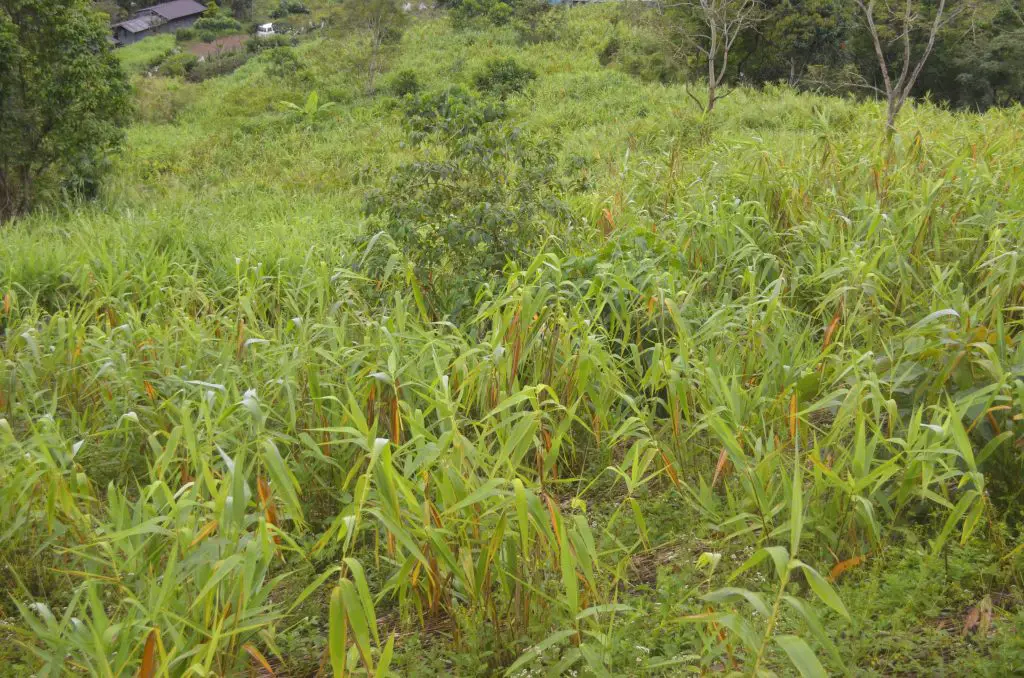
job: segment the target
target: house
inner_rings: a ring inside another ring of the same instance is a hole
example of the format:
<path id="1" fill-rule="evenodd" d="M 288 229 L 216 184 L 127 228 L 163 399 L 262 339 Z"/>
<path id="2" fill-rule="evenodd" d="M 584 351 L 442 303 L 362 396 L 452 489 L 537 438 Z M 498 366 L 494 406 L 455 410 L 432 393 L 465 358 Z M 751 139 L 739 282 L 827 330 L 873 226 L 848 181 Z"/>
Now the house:
<path id="1" fill-rule="evenodd" d="M 194 0 L 173 0 L 140 10 L 131 18 L 113 26 L 114 40 L 120 45 L 131 44 L 151 35 L 172 32 L 189 27 L 208 9 Z"/>

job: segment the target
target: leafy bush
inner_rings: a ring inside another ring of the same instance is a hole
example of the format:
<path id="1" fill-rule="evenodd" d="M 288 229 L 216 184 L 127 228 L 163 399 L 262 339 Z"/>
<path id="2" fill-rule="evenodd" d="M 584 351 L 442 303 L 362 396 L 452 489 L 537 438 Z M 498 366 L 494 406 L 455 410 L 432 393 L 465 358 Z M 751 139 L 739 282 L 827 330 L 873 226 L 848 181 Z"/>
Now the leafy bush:
<path id="1" fill-rule="evenodd" d="M 309 14 L 310 10 L 301 2 L 297 0 L 281 0 L 280 5 L 270 12 L 270 17 L 274 19 L 280 19 L 288 16 L 292 14 Z"/>
<path id="2" fill-rule="evenodd" d="M 526 44 L 535 44 L 554 41 L 566 36 L 569 30 L 566 13 L 562 7 L 552 5 L 546 0 L 522 0 L 515 5 L 512 23 L 520 42 Z"/>
<path id="3" fill-rule="evenodd" d="M 175 32 L 175 38 L 180 43 L 194 41 L 198 39 L 198 32 L 194 27 L 181 28 Z"/>
<path id="4" fill-rule="evenodd" d="M 483 126 L 503 119 L 507 115 L 503 104 L 491 101 L 482 101 L 460 87 L 453 87 L 417 96 L 408 101 L 405 108 L 406 126 L 414 143 L 421 143 L 433 134 L 443 138 L 462 137 L 477 133 Z"/>
<path id="5" fill-rule="evenodd" d="M 229 16 L 219 15 L 214 16 L 205 16 L 196 21 L 192 27 L 200 36 L 211 34 L 215 34 L 219 37 L 227 34 L 236 33 L 242 30 L 241 23 Z"/>
<path id="6" fill-rule="evenodd" d="M 515 93 L 520 93 L 537 77 L 536 72 L 529 68 L 522 66 L 515 58 L 510 57 L 501 59 L 493 59 L 487 62 L 482 70 L 474 75 L 473 81 L 476 87 L 481 91 L 503 98 Z"/>
<path id="7" fill-rule="evenodd" d="M 232 73 L 247 62 L 251 55 L 243 51 L 236 51 L 219 56 L 211 57 L 197 64 L 187 73 L 186 78 L 189 82 L 201 82 L 211 78 L 222 76 Z"/>
<path id="8" fill-rule="evenodd" d="M 511 19 L 514 13 L 513 7 L 500 0 L 490 5 L 486 12 L 486 16 L 491 23 L 497 26 L 506 25 Z"/>
<path id="9" fill-rule="evenodd" d="M 198 57 L 193 54 L 186 52 L 182 52 L 171 55 L 158 67 L 158 74 L 169 77 L 185 77 L 199 62 Z"/>
<path id="10" fill-rule="evenodd" d="M 507 25 L 515 15 L 514 0 L 457 0 L 448 4 L 451 9 L 450 16 L 453 24 L 458 28 L 465 28 L 472 25 L 489 24 L 497 26 Z"/>
<path id="11" fill-rule="evenodd" d="M 396 73 L 388 80 L 387 89 L 394 96 L 402 97 L 419 93 L 422 89 L 422 85 L 416 72 L 412 70 L 406 69 Z"/>
<path id="12" fill-rule="evenodd" d="M 289 46 L 275 48 L 266 52 L 267 72 L 271 77 L 285 79 L 308 80 L 309 76 L 308 69 L 293 48 Z"/>
<path id="13" fill-rule="evenodd" d="M 246 44 L 247 51 L 254 53 L 258 53 L 282 47 L 295 47 L 298 43 L 298 39 L 293 36 L 289 36 L 278 34 L 268 36 L 255 39 L 250 39 Z"/>
<path id="14" fill-rule="evenodd" d="M 472 302 L 479 285 L 496 280 L 509 261 L 522 263 L 533 257 L 541 238 L 544 217 L 558 215 L 567 219 L 569 214 L 559 197 L 556 156 L 549 144 L 538 142 L 493 114 L 493 106 L 456 90 L 418 98 L 408 107 L 413 143 L 427 143 L 420 158 L 395 170 L 384 189 L 370 193 L 365 208 L 411 262 L 419 280 L 439 313 L 457 315 Z"/>
<path id="15" fill-rule="evenodd" d="M 622 47 L 621 39 L 617 36 L 613 35 L 608 40 L 598 54 L 599 63 L 603 66 L 607 66 L 611 64 L 618 55 Z"/>
<path id="16" fill-rule="evenodd" d="M 567 29 L 566 15 L 562 8 L 555 6 L 544 0 L 457 0 L 448 4 L 451 8 L 450 16 L 455 28 L 482 27 L 488 25 L 501 26 L 512 25 L 521 43 L 532 44 L 555 40 L 564 35 Z"/>
<path id="17" fill-rule="evenodd" d="M 620 70 L 647 82 L 658 82 L 664 84 L 678 83 L 684 81 L 688 73 L 685 63 L 676 57 L 676 51 L 671 41 L 651 34 L 627 36 L 612 35 L 598 53 L 598 60 L 604 66 L 617 66 Z"/>

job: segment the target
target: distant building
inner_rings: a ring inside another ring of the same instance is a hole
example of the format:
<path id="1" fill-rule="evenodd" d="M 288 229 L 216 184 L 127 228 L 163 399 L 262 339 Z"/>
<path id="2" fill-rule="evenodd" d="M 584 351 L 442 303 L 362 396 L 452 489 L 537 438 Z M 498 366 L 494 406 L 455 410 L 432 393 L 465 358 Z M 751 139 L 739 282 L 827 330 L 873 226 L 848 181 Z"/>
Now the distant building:
<path id="1" fill-rule="evenodd" d="M 194 0 L 172 0 L 172 1 L 148 7 L 137 12 L 132 18 L 114 25 L 113 36 L 117 44 L 122 45 L 131 44 L 151 35 L 172 32 L 189 27 L 208 9 Z"/>

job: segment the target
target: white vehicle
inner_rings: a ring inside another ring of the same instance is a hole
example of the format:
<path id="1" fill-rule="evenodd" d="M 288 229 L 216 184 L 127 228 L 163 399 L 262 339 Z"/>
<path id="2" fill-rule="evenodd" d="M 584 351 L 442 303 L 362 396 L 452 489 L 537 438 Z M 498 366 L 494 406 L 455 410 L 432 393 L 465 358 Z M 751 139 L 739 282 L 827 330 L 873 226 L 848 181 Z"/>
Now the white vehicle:
<path id="1" fill-rule="evenodd" d="M 266 23 L 258 26 L 256 33 L 256 38 L 262 38 L 271 36 L 275 35 L 275 31 L 273 23 Z"/>

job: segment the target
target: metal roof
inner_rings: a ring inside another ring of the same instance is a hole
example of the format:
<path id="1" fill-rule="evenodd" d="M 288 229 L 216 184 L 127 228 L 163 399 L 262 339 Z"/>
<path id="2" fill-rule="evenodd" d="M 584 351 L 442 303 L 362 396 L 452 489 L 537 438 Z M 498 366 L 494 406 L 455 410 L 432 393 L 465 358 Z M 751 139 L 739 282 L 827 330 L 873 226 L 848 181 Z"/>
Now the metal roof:
<path id="1" fill-rule="evenodd" d="M 207 8 L 203 5 L 193 0 L 172 0 L 172 1 L 150 7 L 146 9 L 159 15 L 168 21 L 205 12 Z"/>
<path id="2" fill-rule="evenodd" d="M 156 25 L 162 24 L 166 21 L 159 16 L 152 14 L 144 14 L 120 23 L 115 26 L 124 29 L 132 33 L 139 33 L 148 30 Z"/>

